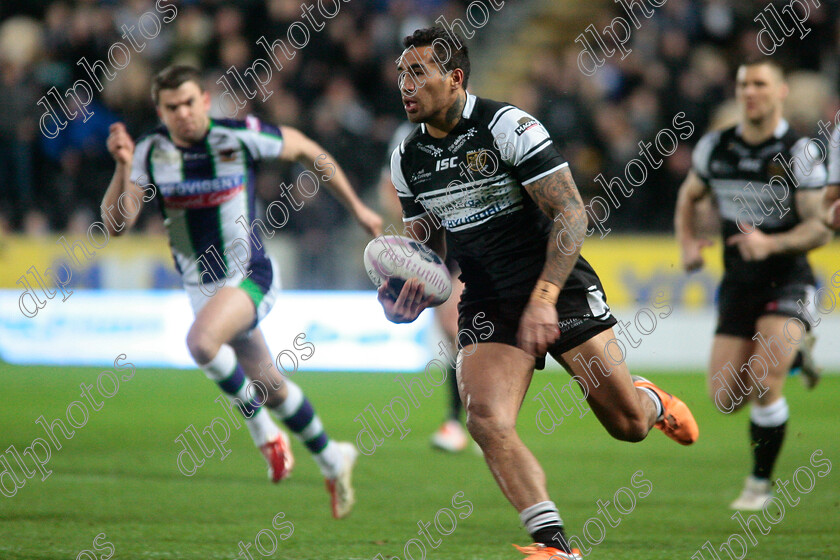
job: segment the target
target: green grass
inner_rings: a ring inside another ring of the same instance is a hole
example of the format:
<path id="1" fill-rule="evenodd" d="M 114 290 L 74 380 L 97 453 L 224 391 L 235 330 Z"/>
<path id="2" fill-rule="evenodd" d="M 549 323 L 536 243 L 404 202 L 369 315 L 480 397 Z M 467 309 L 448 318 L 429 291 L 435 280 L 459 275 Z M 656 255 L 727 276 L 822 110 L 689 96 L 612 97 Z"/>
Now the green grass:
<path id="1" fill-rule="evenodd" d="M 270 520 L 281 511 L 295 530 L 272 557 L 282 559 L 372 559 L 377 556 L 407 560 L 402 550 L 407 540 L 418 536 L 417 521 L 429 522 L 461 490 L 474 509 L 435 550 L 427 546 L 427 560 L 465 559 L 484 560 L 520 558 L 508 543 L 528 544 L 528 537 L 492 479 L 481 457 L 470 451 L 454 456 L 431 451 L 427 440 L 443 415 L 444 386 L 413 410 L 406 425 L 412 430 L 402 441 L 395 433 L 370 457 L 361 456 L 355 475 L 358 504 L 350 518 L 332 521 L 322 479 L 303 447 L 295 443 L 297 464 L 293 477 L 277 487 L 266 481 L 264 463 L 243 428 L 231 435 L 231 453 L 223 462 L 212 456 L 193 477 L 185 477 L 176 469 L 176 438 L 190 423 L 200 430 L 220 413 L 216 390 L 199 371 L 140 370 L 111 400 L 54 453 L 47 467 L 54 472 L 45 482 L 33 477 L 11 498 L 0 496 L 0 559 L 75 559 L 103 531 L 120 559 L 233 559 L 239 555 L 238 541 L 252 542 L 260 530 L 273 531 Z M 578 533 L 588 518 L 600 517 L 596 500 L 611 500 L 618 489 L 625 486 L 637 497 L 642 490 L 631 486 L 631 476 L 639 469 L 654 488 L 616 527 L 607 527 L 606 538 L 588 557 L 598 559 L 690 559 L 707 539 L 717 547 L 734 533 L 743 533 L 726 506 L 738 492 L 749 466 L 746 413 L 729 418 L 715 412 L 706 396 L 702 375 L 649 376 L 688 401 L 701 425 L 701 439 L 694 447 L 682 448 L 656 432 L 639 445 L 612 440 L 590 413 L 581 419 L 569 416 L 551 436 L 542 435 L 535 426 L 536 404 L 528 397 L 520 417 L 519 432 L 545 468 L 551 493 L 571 533 Z M 815 487 L 794 507 L 787 507 L 784 519 L 750 548 L 747 558 L 835 559 L 840 546 L 840 447 L 836 404 L 840 398 L 840 376 L 827 378 L 814 393 L 806 393 L 795 378 L 787 391 L 792 412 L 787 441 L 775 475 L 787 480 L 819 448 L 834 465 L 827 477 L 817 478 Z M 4 407 L 0 408 L 1 451 L 13 444 L 20 450 L 45 433 L 33 421 L 43 413 L 48 419 L 64 416 L 67 405 L 79 398 L 79 383 L 94 383 L 101 368 L 28 368 L 0 365 Z M 333 437 L 353 440 L 360 426 L 353 418 L 370 402 L 380 410 L 393 396 L 404 393 L 389 374 L 296 374 L 296 380 L 310 396 Z M 567 376 L 549 372 L 535 376 L 531 396 L 551 381 L 558 388 Z M 252 558 L 263 558 L 253 547 Z M 412 547 L 415 560 L 422 556 Z"/>

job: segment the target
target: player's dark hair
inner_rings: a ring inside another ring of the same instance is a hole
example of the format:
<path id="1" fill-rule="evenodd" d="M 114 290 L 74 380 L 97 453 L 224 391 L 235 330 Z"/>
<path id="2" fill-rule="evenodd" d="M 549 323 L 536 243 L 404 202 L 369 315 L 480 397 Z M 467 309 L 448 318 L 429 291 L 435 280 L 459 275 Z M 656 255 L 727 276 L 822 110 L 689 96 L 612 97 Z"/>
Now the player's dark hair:
<path id="1" fill-rule="evenodd" d="M 770 67 L 779 77 L 782 82 L 786 81 L 786 72 L 783 66 L 774 60 L 764 56 L 756 56 L 748 58 L 738 66 L 749 67 L 763 65 Z"/>
<path id="2" fill-rule="evenodd" d="M 202 85 L 201 74 L 197 68 L 187 65 L 172 65 L 159 72 L 153 79 L 151 90 L 151 94 L 155 105 L 158 105 L 160 91 L 166 89 L 176 89 L 185 83 L 191 81 L 197 84 L 201 91 L 205 91 Z"/>
<path id="3" fill-rule="evenodd" d="M 431 46 L 434 50 L 435 56 L 438 61 L 446 61 L 441 65 L 447 73 L 455 69 L 460 68 L 464 74 L 463 87 L 467 87 L 470 74 L 470 64 L 468 48 L 465 41 L 453 36 L 440 27 L 418 28 L 412 35 L 404 37 L 403 44 L 404 48 L 415 48 Z"/>

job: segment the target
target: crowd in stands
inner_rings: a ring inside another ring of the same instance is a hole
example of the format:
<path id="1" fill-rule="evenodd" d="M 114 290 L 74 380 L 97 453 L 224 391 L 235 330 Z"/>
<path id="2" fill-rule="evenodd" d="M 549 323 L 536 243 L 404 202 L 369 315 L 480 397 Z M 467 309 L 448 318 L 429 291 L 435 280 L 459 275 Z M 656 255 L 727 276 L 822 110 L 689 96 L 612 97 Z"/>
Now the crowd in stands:
<path id="1" fill-rule="evenodd" d="M 3 0 L 0 12 L 0 230 L 36 235 L 85 228 L 98 216 L 98 205 L 114 168 L 104 145 L 110 123 L 123 120 L 135 138 L 158 124 L 148 91 L 152 75 L 170 63 L 185 62 L 202 67 L 218 116 L 221 88 L 216 82 L 232 66 L 242 74 L 257 57 L 268 57 L 258 40 L 285 38 L 291 25 L 303 20 L 300 0 L 109 0 Z M 761 26 L 752 20 L 767 2 L 724 0 L 669 0 L 632 32 L 629 56 L 612 56 L 590 77 L 578 67 L 579 46 L 571 41 L 565 50 L 542 52 L 532 58 L 528 81 L 509 85 L 510 101 L 540 117 L 569 161 L 585 199 L 604 192 L 595 179 L 601 173 L 606 181 L 624 175 L 626 162 L 639 156 L 638 141 L 650 141 L 682 111 L 695 130 L 658 169 L 651 168 L 644 184 L 613 210 L 608 224 L 614 231 L 669 232 L 677 189 L 690 165 L 690 150 L 733 94 L 734 68 L 745 58 L 761 56 L 755 38 Z M 397 91 L 395 63 L 403 36 L 441 16 L 463 17 L 466 0 L 349 0 L 334 3 L 341 11 L 319 31 L 311 28 L 309 44 L 272 74 L 267 101 L 257 95 L 237 116 L 252 113 L 269 122 L 297 127 L 327 148 L 344 167 L 356 189 L 376 208 L 377 183 L 392 133 L 405 118 Z M 778 48 L 774 57 L 793 73 L 792 120 L 805 133 L 811 133 L 818 117 L 833 116 L 837 103 L 840 42 L 838 2 L 822 2 L 803 25 L 812 31 L 802 40 L 796 33 Z M 123 38 L 122 26 L 135 26 L 146 11 L 162 15 L 161 6 L 175 6 L 178 12 L 140 52 L 131 51 L 131 62 L 95 93 L 87 122 L 76 117 L 53 139 L 45 137 L 38 125 L 45 108 L 37 103 L 53 85 L 62 93 L 77 80 L 91 80 L 78 61 L 108 60 L 109 47 Z M 318 196 L 290 220 L 285 234 L 312 248 L 337 241 L 336 232 L 350 220 L 330 196 Z M 280 182 L 292 183 L 297 170 L 281 164 L 264 166 L 257 187 L 266 204 L 278 196 Z M 162 225 L 153 207 L 144 212 L 140 227 L 159 234 Z M 616 3 L 596 22 L 582 22 L 579 30 L 592 23 L 599 29 L 624 12 Z M 469 44 L 471 48 L 505 39 L 486 27 Z M 317 255 L 300 266 L 318 268 Z"/>

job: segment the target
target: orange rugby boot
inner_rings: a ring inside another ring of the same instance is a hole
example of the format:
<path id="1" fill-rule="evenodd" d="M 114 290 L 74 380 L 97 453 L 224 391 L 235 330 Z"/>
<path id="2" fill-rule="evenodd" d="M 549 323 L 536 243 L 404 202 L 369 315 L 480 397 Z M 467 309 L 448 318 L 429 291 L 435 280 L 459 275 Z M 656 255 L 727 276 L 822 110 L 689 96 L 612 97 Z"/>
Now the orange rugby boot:
<path id="1" fill-rule="evenodd" d="M 635 387 L 651 389 L 661 400 L 663 411 L 663 418 L 656 423 L 655 427 L 662 431 L 666 436 L 683 445 L 689 445 L 695 442 L 699 436 L 699 428 L 690 410 L 685 403 L 678 398 L 662 390 L 645 378 L 638 376 L 632 376 Z"/>
<path id="2" fill-rule="evenodd" d="M 567 553 L 555 548 L 539 543 L 535 543 L 530 546 L 522 547 L 514 544 L 513 546 L 520 552 L 527 555 L 525 560 L 582 560 L 583 558 L 578 549 L 572 549 L 572 553 Z"/>

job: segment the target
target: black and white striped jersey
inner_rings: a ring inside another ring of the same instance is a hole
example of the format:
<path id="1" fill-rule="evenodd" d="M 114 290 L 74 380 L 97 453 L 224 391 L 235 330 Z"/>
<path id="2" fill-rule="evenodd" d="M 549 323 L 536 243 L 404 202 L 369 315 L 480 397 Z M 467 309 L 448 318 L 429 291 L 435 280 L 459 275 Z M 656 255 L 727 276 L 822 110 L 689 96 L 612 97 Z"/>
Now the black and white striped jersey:
<path id="1" fill-rule="evenodd" d="M 798 189 L 820 189 L 826 184 L 826 169 L 819 154 L 813 152 L 813 144 L 809 146 L 809 139 L 797 136 L 783 118 L 771 137 L 758 145 L 747 144 L 742 138 L 740 125 L 723 130 L 708 133 L 701 138 L 693 152 L 693 169 L 712 192 L 721 216 L 724 241 L 730 236 L 740 233 L 748 233 L 755 228 L 770 234 L 788 231 L 800 223 L 795 196 Z M 725 277 L 731 281 L 756 283 L 761 286 L 792 281 L 813 282 L 813 276 L 804 253 L 796 255 L 774 255 L 763 261 L 744 261 L 736 246 L 724 246 Z"/>
<path id="2" fill-rule="evenodd" d="M 832 135 L 829 140 L 828 151 L 828 174 L 827 185 L 840 185 L 840 127 L 836 127 Z"/>
<path id="3" fill-rule="evenodd" d="M 174 145 L 166 128 L 162 125 L 138 141 L 135 148 L 130 180 L 137 182 L 146 177 L 159 189 L 158 202 L 168 231 L 173 259 L 185 285 L 195 285 L 226 277 L 234 279 L 244 276 L 242 270 L 231 265 L 227 256 L 243 238 L 243 224 L 252 224 L 255 216 L 255 200 L 256 168 L 260 160 L 278 157 L 284 147 L 281 128 L 262 122 L 251 115 L 244 120 L 210 119 L 206 137 L 188 148 Z M 273 273 L 257 231 L 250 237 L 244 236 L 249 244 L 249 278 L 261 285 L 270 286 Z"/>
<path id="4" fill-rule="evenodd" d="M 417 126 L 391 154 L 391 175 L 403 208 L 403 220 L 408 222 L 424 217 L 445 227 L 448 251 L 459 263 L 466 288 L 464 300 L 473 301 L 529 294 L 544 266 L 551 221 L 536 205 L 523 186 L 566 167 L 567 163 L 557 151 L 547 131 L 538 120 L 517 107 L 468 94 L 461 119 L 445 138 L 437 139 L 428 134 L 425 125 Z M 565 286 L 570 287 L 581 281 L 573 272 Z M 590 268 L 582 258 L 577 267 Z"/>

